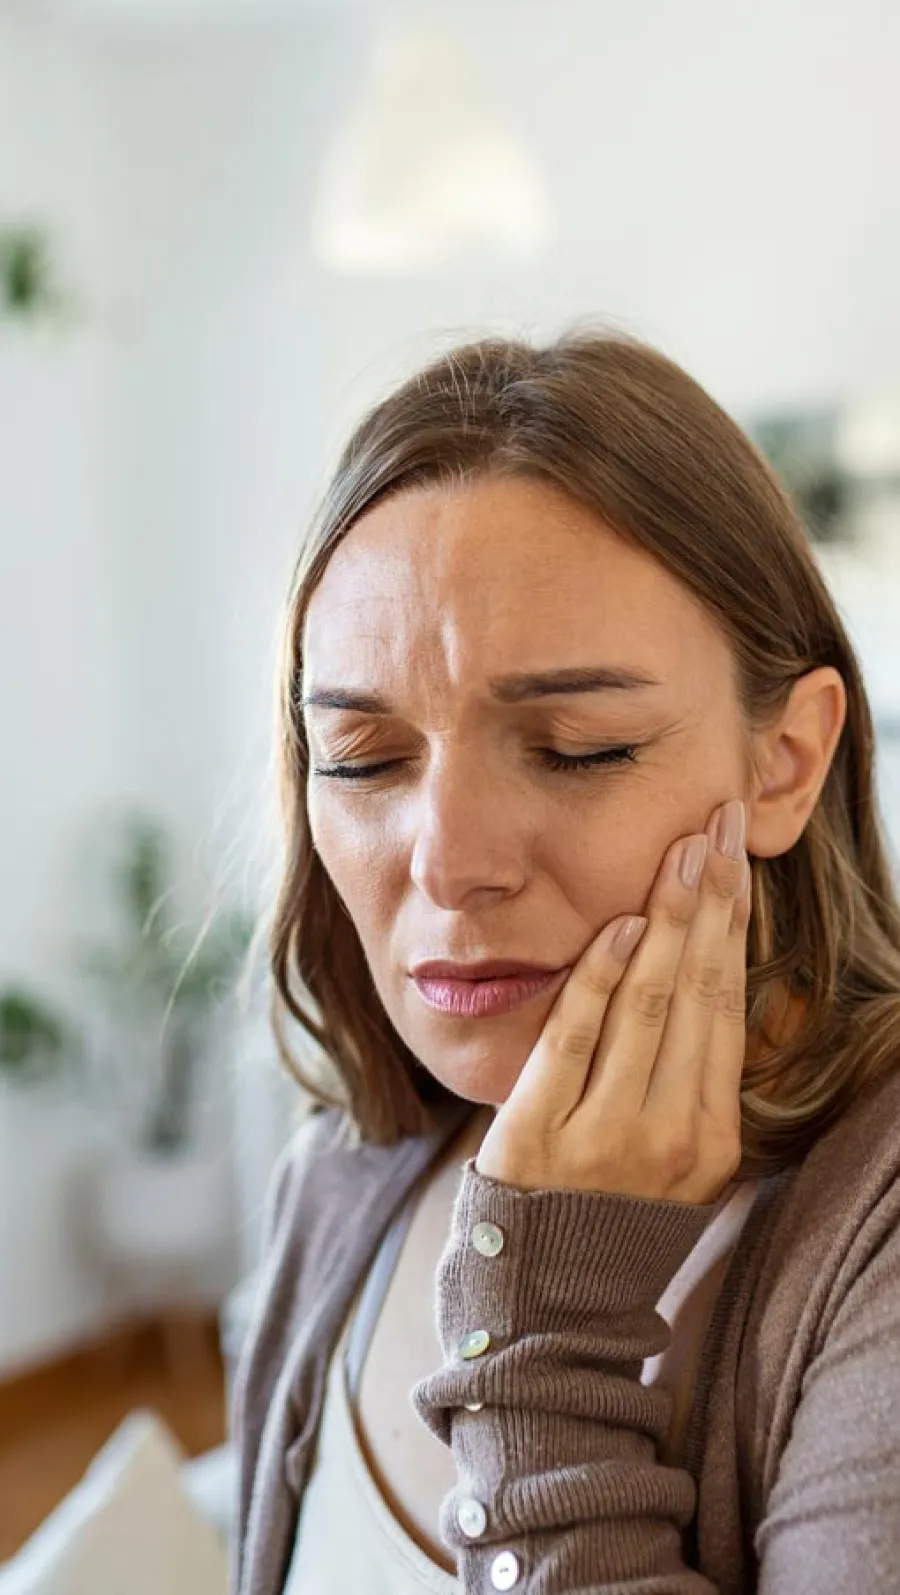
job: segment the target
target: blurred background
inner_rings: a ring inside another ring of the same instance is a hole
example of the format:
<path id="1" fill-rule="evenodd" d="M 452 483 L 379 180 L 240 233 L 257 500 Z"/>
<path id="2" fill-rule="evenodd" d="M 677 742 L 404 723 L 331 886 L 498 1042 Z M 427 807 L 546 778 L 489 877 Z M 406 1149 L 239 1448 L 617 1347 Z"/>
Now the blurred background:
<path id="1" fill-rule="evenodd" d="M 895 617 L 900 592 L 900 208 L 898 204 L 900 10 L 888 0 L 733 0 L 455 0 L 0 0 L 0 1266 L 0 1563 L 0 1590 L 37 1590 L 35 1568 L 64 1556 L 152 1454 L 211 1535 L 205 1550 L 216 1589 L 233 1483 L 224 1423 L 228 1379 L 252 1303 L 264 1188 L 305 1102 L 277 1065 L 248 937 L 278 878 L 278 828 L 271 776 L 271 723 L 279 618 L 302 530 L 346 432 L 366 405 L 438 348 L 491 330 L 547 338 L 584 315 L 644 337 L 683 363 L 756 437 L 790 485 L 862 659 L 877 717 L 879 784 L 892 853 L 900 830 L 900 678 Z"/>

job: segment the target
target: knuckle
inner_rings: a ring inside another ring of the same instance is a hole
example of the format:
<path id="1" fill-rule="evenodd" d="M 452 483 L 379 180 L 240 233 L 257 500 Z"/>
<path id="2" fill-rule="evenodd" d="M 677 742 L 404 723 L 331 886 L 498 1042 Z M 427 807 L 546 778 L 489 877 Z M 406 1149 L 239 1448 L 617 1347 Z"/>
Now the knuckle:
<path id="1" fill-rule="evenodd" d="M 578 980 L 588 994 L 593 997 L 610 995 L 617 982 L 617 976 L 613 972 L 608 962 L 604 960 L 602 963 L 588 963 L 579 973 Z"/>
<path id="2" fill-rule="evenodd" d="M 733 1110 L 724 1115 L 702 1112 L 698 1128 L 698 1140 L 704 1151 L 704 1162 L 725 1181 L 738 1169 L 743 1157 L 742 1113 L 739 1104 L 735 1104 Z"/>
<path id="3" fill-rule="evenodd" d="M 631 1002 L 634 1014 L 638 1021 L 655 1024 L 667 1013 L 673 995 L 674 987 L 671 982 L 658 978 L 646 977 L 634 984 L 631 996 Z"/>
<path id="4" fill-rule="evenodd" d="M 657 1139 L 654 1149 L 654 1163 L 674 1182 L 685 1179 L 693 1172 L 696 1166 L 698 1150 L 696 1133 L 693 1125 L 677 1125 L 668 1127 Z"/>
<path id="5" fill-rule="evenodd" d="M 556 1043 L 558 1052 L 565 1058 L 578 1062 L 584 1062 L 592 1057 L 598 1038 L 596 1030 L 585 1026 L 569 1025 L 562 1029 Z"/>
<path id="6" fill-rule="evenodd" d="M 717 999 L 717 1009 L 725 1020 L 744 1026 L 746 1022 L 746 1001 L 744 983 L 741 979 L 735 980 L 727 980 L 719 991 Z"/>
<path id="7" fill-rule="evenodd" d="M 749 923 L 752 916 L 753 908 L 752 899 L 748 896 L 739 896 L 733 900 L 731 927 L 745 929 Z"/>
<path id="8" fill-rule="evenodd" d="M 682 974 L 683 981 L 696 1001 L 705 1007 L 711 1007 L 715 1005 L 719 996 L 722 975 L 721 966 L 715 959 L 709 956 L 696 956 L 685 959 Z"/>
<path id="9" fill-rule="evenodd" d="M 681 933 L 692 923 L 696 909 L 696 898 L 692 895 L 680 894 L 662 901 L 659 910 L 659 916 L 663 928 Z"/>
<path id="10" fill-rule="evenodd" d="M 734 1129 L 722 1130 L 716 1138 L 713 1161 L 716 1169 L 722 1179 L 726 1182 L 739 1169 L 743 1155 L 743 1149 L 739 1124 Z"/>
<path id="11" fill-rule="evenodd" d="M 733 869 L 730 868 L 727 872 L 718 873 L 712 872 L 708 879 L 708 886 L 712 896 L 726 902 L 733 904 L 735 895 Z"/>

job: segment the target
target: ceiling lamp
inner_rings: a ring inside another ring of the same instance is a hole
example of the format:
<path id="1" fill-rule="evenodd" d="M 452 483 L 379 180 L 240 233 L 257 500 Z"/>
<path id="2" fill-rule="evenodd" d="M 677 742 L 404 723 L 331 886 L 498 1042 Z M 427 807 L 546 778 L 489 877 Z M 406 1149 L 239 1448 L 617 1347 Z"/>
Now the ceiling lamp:
<path id="1" fill-rule="evenodd" d="M 481 100 L 472 67 L 454 40 L 441 30 L 419 24 L 382 37 L 376 47 L 368 81 L 325 157 L 313 207 L 311 245 L 315 259 L 332 270 L 353 275 L 407 274 L 476 259 L 532 263 L 543 254 L 554 232 L 550 203 L 540 176 L 527 151 Z"/>

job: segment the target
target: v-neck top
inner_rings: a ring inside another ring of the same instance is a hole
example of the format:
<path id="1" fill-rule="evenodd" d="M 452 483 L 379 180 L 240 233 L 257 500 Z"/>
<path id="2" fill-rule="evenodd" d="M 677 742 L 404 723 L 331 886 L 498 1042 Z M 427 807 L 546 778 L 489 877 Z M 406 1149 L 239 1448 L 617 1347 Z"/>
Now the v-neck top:
<path id="1" fill-rule="evenodd" d="M 330 1359 L 325 1397 L 313 1461 L 299 1508 L 292 1557 L 283 1595 L 346 1595 L 346 1590 L 365 1591 L 365 1595 L 460 1595 L 461 1582 L 432 1559 L 394 1516 L 371 1472 L 359 1440 L 355 1414 L 363 1362 L 421 1191 L 418 1182 L 386 1231 L 369 1272 L 357 1292 Z M 671 1423 L 660 1462 L 677 1463 L 689 1412 L 703 1335 L 731 1253 L 754 1201 L 758 1180 L 746 1180 L 725 1189 L 718 1210 L 660 1298 L 656 1309 L 673 1330 L 665 1352 L 643 1361 L 641 1382 L 668 1388 L 673 1400 Z"/>

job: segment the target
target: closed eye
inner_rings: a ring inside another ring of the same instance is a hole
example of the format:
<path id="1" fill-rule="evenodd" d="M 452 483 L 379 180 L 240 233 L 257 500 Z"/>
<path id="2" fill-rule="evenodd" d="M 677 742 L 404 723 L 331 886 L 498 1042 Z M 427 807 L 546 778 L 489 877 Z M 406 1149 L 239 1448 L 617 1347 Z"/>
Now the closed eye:
<path id="1" fill-rule="evenodd" d="M 636 762 L 637 745 L 624 745 L 581 755 L 566 755 L 551 749 L 540 749 L 540 756 L 547 767 L 554 770 L 571 771 L 588 769 L 607 764 L 619 764 Z"/>
<path id="2" fill-rule="evenodd" d="M 544 768 L 557 772 L 568 773 L 582 772 L 606 765 L 620 765 L 635 762 L 639 745 L 623 745 L 579 755 L 567 755 L 553 749 L 537 749 L 538 756 Z M 403 763 L 402 759 L 367 765 L 337 763 L 326 766 L 314 766 L 312 774 L 326 778 L 353 781 L 364 781 L 375 777 Z"/>

